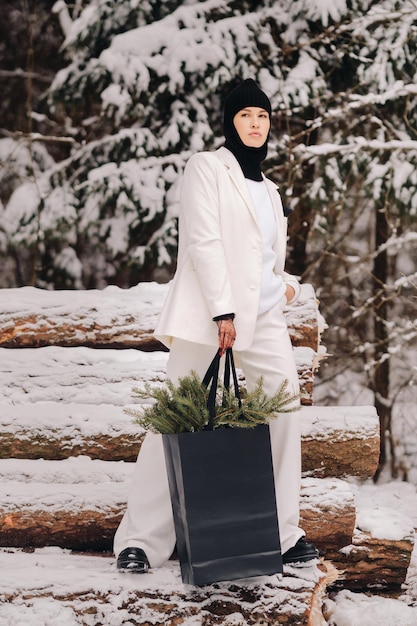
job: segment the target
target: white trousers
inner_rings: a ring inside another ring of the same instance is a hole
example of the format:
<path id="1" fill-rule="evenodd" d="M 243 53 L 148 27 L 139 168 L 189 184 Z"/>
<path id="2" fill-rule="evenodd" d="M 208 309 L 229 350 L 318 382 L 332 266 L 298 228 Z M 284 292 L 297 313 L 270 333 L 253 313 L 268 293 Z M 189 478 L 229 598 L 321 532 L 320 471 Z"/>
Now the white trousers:
<path id="1" fill-rule="evenodd" d="M 161 435 L 147 433 L 134 468 L 127 510 L 114 537 L 114 551 L 117 556 L 126 547 L 138 547 L 144 550 L 152 567 L 162 566 L 170 557 L 175 547 L 176 539 Z M 283 553 L 293 546 L 304 533 L 299 527 L 299 501 L 301 474 L 300 411 L 280 414 L 270 422 L 270 431 L 281 546 Z M 261 375 L 263 377 L 265 394 L 271 395 L 275 393 L 283 379 L 288 379 L 292 390 L 298 394 L 299 384 L 295 361 L 286 323 L 280 304 L 269 311 L 259 316 L 255 335 L 251 347 L 243 351 L 234 351 L 235 363 L 244 373 L 248 390 L 252 391 Z M 202 379 L 216 351 L 215 347 L 173 339 L 167 366 L 167 377 L 175 383 L 193 369 Z"/>

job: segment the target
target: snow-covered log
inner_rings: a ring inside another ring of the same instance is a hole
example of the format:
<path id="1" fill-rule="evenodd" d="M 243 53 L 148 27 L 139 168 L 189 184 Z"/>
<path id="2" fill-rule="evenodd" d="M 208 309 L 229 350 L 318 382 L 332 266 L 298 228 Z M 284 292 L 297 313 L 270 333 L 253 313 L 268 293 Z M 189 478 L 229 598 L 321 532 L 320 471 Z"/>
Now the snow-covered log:
<path id="1" fill-rule="evenodd" d="M 20 547 L 29 546 L 36 547 L 52 545 L 78 550 L 104 550 L 111 549 L 114 533 L 126 508 L 127 498 L 133 463 L 95 461 L 85 458 L 73 458 L 61 461 L 1 460 L 0 466 L 0 545 Z M 351 541 L 355 511 L 353 495 L 347 484 L 336 479 L 309 479 L 301 496 L 302 507 L 301 516 L 302 524 L 310 539 L 321 547 L 325 541 L 327 548 L 336 551 Z"/>
<path id="2" fill-rule="evenodd" d="M 300 512 L 301 526 L 310 540 L 314 541 L 321 554 L 325 554 L 330 550 L 334 550 L 333 546 L 338 545 L 346 546 L 350 544 L 355 529 L 356 509 L 353 493 L 348 483 L 342 480 L 329 478 L 323 479 L 303 478 L 302 483 L 300 503 Z"/>
<path id="3" fill-rule="evenodd" d="M 348 588 L 352 590 L 367 590 L 374 591 L 380 589 L 400 589 L 406 577 L 414 545 L 414 531 L 411 524 L 407 527 L 396 537 L 389 536 L 393 527 L 392 515 L 396 512 L 388 511 L 385 521 L 385 532 L 383 536 L 375 537 L 370 533 L 356 528 L 352 543 L 336 553 L 329 550 L 326 556 L 341 573 L 336 584 L 340 588 Z M 404 516 L 398 515 L 400 525 L 404 525 Z"/>
<path id="4" fill-rule="evenodd" d="M 135 461 L 145 432 L 123 411 L 121 406 L 49 402 L 37 402 L 35 416 L 32 404 L 0 404 L 0 458 L 55 459 L 64 459 L 70 456 L 85 455 L 94 459 Z M 332 477 L 354 476 L 368 479 L 373 476 L 377 467 L 379 451 L 379 421 L 374 407 L 369 406 L 349 407 L 331 407 L 303 406 L 301 410 L 302 422 L 302 447 L 303 469 L 306 476 Z"/>
<path id="5" fill-rule="evenodd" d="M 76 291 L 49 291 L 28 287 L 0 290 L 0 344 L 4 347 L 36 347 L 53 345 L 66 346 L 82 346 L 116 348 L 135 348 L 146 351 L 161 350 L 162 346 L 153 336 L 153 331 L 168 290 L 168 285 L 153 282 L 140 284 L 129 289 L 121 289 L 113 286 L 100 290 Z M 325 325 L 320 314 L 312 285 L 304 284 L 299 300 L 293 305 L 286 307 L 285 312 L 293 344 L 318 350 L 320 341 L 320 335 Z"/>
<path id="6" fill-rule="evenodd" d="M 86 347 L 67 348 L 55 346 L 41 348 L 24 348 L 16 349 L 0 348 L 0 400 L 5 403 L 30 403 L 44 401 L 53 401 L 124 406 L 135 401 L 132 392 L 133 387 L 143 387 L 147 382 L 153 385 L 162 383 L 166 377 L 167 352 L 147 352 L 131 349 L 121 350 L 84 348 Z M 295 347 L 294 352 L 300 383 L 303 404 L 311 404 L 312 400 L 315 363 L 315 352 L 309 347 Z M 240 375 L 242 385 L 244 382 Z"/>
<path id="7" fill-rule="evenodd" d="M 371 406 L 312 406 L 302 408 L 302 455 L 304 472 L 316 476 L 325 476 L 369 478 L 374 475 L 378 465 L 380 438 L 380 429 L 379 420 L 375 407 Z"/>
<path id="8" fill-rule="evenodd" d="M 314 508 L 317 494 L 317 482 L 308 483 L 308 479 L 303 479 L 301 513 L 302 523 L 309 536 L 314 536 L 321 555 L 332 563 L 339 573 L 337 579 L 332 586 L 336 588 L 343 588 L 355 591 L 376 591 L 381 590 L 398 592 L 406 578 L 415 542 L 415 531 L 412 520 L 403 512 L 391 506 L 383 506 L 365 490 L 358 494 L 353 487 L 356 513 L 356 518 L 351 542 L 335 552 L 332 547 L 335 542 L 325 534 L 328 529 L 325 525 L 322 515 L 327 516 L 333 515 L 335 510 L 330 501 L 336 502 L 339 490 L 350 487 L 341 480 L 332 485 L 328 482 L 329 492 L 325 495 L 329 502 L 327 514 L 324 510 L 327 504 L 322 500 L 319 510 Z M 343 520 L 341 511 L 340 524 L 348 523 L 347 519 Z M 335 528 L 337 520 L 332 520 Z M 402 490 L 398 489 L 399 498 Z M 323 531 L 320 537 L 320 527 Z"/>
<path id="9" fill-rule="evenodd" d="M 54 616 L 58 614 L 57 607 L 64 607 L 62 613 L 67 624 L 133 624 L 150 625 L 199 624 L 209 626 L 253 624 L 299 626 L 323 626 L 326 622 L 322 612 L 325 588 L 338 576 L 330 563 L 324 562 L 317 567 L 305 568 L 298 571 L 285 571 L 282 578 L 275 575 L 251 578 L 196 588 L 182 583 L 178 561 L 171 560 L 163 566 L 142 576 L 121 575 L 116 570 L 113 556 L 76 554 L 57 548 L 36 550 L 30 553 L 17 549 L 0 549 L 0 602 L 6 603 L 12 611 L 17 604 L 20 616 L 27 615 L 29 624 L 37 608 L 42 607 L 42 616 L 46 614 L 47 601 L 55 606 Z"/>

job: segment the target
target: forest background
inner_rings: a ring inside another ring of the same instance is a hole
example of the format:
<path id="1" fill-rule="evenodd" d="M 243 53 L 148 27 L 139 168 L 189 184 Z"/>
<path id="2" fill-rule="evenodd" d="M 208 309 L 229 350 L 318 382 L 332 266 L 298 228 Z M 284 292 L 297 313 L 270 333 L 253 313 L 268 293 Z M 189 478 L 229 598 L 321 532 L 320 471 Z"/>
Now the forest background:
<path id="1" fill-rule="evenodd" d="M 0 288 L 32 285 L 44 289 L 99 289 L 113 283 L 125 289 L 142 281 L 168 282 L 176 268 L 178 192 L 183 166 L 194 151 L 217 148 L 222 142 L 221 110 L 225 94 L 242 78 L 253 77 L 270 96 L 273 107 L 272 134 L 264 172 L 278 184 L 285 204 L 290 210 L 287 269 L 313 285 L 328 327 L 323 338 L 329 355 L 321 364 L 315 387 L 316 404 L 375 404 L 381 421 L 381 458 L 377 478 L 384 475 L 417 483 L 416 389 L 417 355 L 417 10 L 417 0 L 162 0 L 19 0 L 0 3 Z"/>

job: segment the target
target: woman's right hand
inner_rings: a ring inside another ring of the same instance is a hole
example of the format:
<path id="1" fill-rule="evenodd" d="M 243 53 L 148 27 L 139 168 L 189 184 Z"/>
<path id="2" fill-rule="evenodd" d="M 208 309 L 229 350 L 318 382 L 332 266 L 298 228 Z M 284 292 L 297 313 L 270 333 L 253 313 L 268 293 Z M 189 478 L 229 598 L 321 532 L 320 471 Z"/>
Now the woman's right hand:
<path id="1" fill-rule="evenodd" d="M 224 352 L 229 348 L 233 347 L 236 336 L 236 332 L 233 320 L 231 319 L 225 319 L 216 322 L 218 327 L 219 347 L 221 351 L 221 356 L 223 356 Z"/>

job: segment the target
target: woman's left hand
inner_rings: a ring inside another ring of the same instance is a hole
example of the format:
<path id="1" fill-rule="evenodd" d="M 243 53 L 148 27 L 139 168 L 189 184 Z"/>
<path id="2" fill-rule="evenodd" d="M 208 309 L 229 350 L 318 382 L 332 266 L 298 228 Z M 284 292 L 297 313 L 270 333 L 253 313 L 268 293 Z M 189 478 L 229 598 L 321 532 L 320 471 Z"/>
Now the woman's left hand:
<path id="1" fill-rule="evenodd" d="M 236 336 L 236 331 L 234 325 L 233 319 L 218 320 L 217 323 L 218 329 L 219 347 L 221 351 L 221 356 L 223 356 L 224 352 L 229 348 L 233 347 Z"/>
<path id="2" fill-rule="evenodd" d="M 287 304 L 292 301 L 295 296 L 295 290 L 291 285 L 287 284 L 286 285 L 286 291 L 285 295 L 286 295 Z"/>

